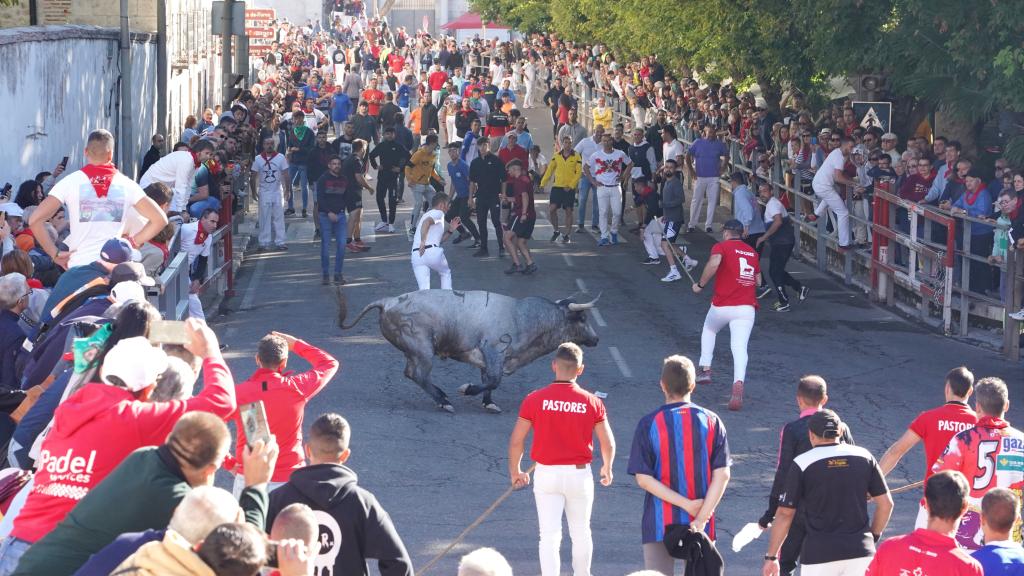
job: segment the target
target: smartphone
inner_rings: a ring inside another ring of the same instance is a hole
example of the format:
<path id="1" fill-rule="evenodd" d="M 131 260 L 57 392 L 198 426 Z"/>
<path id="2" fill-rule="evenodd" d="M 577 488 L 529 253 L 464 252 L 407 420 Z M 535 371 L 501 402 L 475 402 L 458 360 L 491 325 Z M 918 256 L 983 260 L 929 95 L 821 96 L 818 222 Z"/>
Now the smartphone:
<path id="1" fill-rule="evenodd" d="M 61 162 L 61 166 L 65 168 L 66 168 L 69 160 L 69 156 L 64 156 Z"/>
<path id="2" fill-rule="evenodd" d="M 239 410 L 243 425 L 247 446 L 252 447 L 257 440 L 262 440 L 266 443 L 269 442 L 271 436 L 264 405 L 262 401 L 257 401 L 239 406 Z"/>
<path id="3" fill-rule="evenodd" d="M 153 344 L 177 344 L 184 345 L 190 342 L 185 322 L 181 321 L 161 321 L 150 322 L 149 339 Z"/>

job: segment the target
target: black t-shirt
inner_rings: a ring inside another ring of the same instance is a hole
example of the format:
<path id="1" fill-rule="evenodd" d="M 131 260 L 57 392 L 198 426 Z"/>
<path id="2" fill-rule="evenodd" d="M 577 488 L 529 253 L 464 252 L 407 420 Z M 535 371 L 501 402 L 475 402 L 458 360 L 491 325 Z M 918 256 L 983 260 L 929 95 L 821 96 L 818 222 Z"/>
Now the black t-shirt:
<path id="1" fill-rule="evenodd" d="M 477 184 L 477 196 L 484 198 L 497 198 L 506 176 L 505 167 L 497 156 L 489 152 L 486 156 L 476 158 L 471 162 L 469 180 Z"/>
<path id="2" fill-rule="evenodd" d="M 336 153 L 343 161 L 352 154 L 352 145 L 355 139 L 342 135 L 334 140 L 332 143 Z"/>
<path id="3" fill-rule="evenodd" d="M 817 446 L 795 458 L 788 472 L 784 490 L 779 496 L 779 506 L 799 509 L 806 520 L 806 531 L 801 552 L 801 563 L 814 564 L 871 556 L 875 551 L 865 495 L 873 497 L 885 494 L 888 490 L 883 474 L 873 456 L 863 448 L 846 444 Z"/>
<path id="4" fill-rule="evenodd" d="M 362 194 L 362 188 L 356 177 L 357 175 L 365 173 L 365 165 L 362 160 L 354 155 L 351 155 L 342 162 L 342 176 L 344 177 L 346 184 L 345 196 L 346 202 L 350 205 L 361 200 Z"/>
<path id="5" fill-rule="evenodd" d="M 342 173 L 336 176 L 328 171 L 322 174 L 316 183 L 316 197 L 318 205 L 318 210 L 325 213 L 332 212 L 336 214 L 344 212 L 346 204 L 346 191 L 348 186 L 344 174 L 344 169 Z"/>

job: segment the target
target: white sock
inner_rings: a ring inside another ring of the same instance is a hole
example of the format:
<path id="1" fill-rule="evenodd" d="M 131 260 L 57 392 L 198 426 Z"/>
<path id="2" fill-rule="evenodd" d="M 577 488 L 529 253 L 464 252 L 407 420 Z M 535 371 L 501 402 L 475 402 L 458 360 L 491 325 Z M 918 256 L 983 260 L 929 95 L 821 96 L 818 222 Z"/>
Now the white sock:
<path id="1" fill-rule="evenodd" d="M 678 270 L 676 265 L 671 265 L 670 268 L 670 274 L 678 274 Z"/>

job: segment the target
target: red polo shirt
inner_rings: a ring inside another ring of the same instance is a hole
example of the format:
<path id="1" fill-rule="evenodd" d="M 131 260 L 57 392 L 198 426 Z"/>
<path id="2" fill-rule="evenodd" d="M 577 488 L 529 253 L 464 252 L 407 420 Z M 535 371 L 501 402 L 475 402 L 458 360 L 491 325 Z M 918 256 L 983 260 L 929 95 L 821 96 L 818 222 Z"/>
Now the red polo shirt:
<path id="1" fill-rule="evenodd" d="M 531 457 L 535 462 L 545 465 L 576 465 L 589 464 L 593 458 L 593 435 L 595 426 L 606 419 L 606 410 L 601 400 L 572 382 L 557 381 L 544 388 L 534 391 L 525 398 L 520 408 L 519 417 L 531 422 L 534 432 Z"/>
<path id="2" fill-rule="evenodd" d="M 974 427 L 977 422 L 977 414 L 965 404 L 960 402 L 947 402 L 943 406 L 923 412 L 908 427 L 923 440 L 926 456 L 926 467 L 924 479 L 928 479 L 932 473 L 931 468 L 949 444 L 950 440 L 958 433 Z"/>

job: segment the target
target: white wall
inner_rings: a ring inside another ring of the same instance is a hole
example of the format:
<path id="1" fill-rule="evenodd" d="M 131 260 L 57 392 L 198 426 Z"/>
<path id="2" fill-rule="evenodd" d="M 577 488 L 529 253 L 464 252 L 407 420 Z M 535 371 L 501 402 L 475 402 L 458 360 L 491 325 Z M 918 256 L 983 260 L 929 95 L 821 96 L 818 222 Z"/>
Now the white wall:
<path id="1" fill-rule="evenodd" d="M 272 8 L 276 10 L 279 18 L 286 18 L 293 23 L 304 23 L 310 19 L 319 20 L 322 16 L 322 0 L 251 0 L 250 7 L 256 8 Z"/>
<path id="2" fill-rule="evenodd" d="M 0 139 L 0 183 L 10 181 L 16 189 L 19 183 L 43 170 L 51 170 L 65 155 L 70 156 L 69 169 L 82 167 L 85 139 L 91 130 L 104 127 L 118 136 L 119 118 L 117 84 L 119 65 L 117 31 L 86 26 L 46 26 L 0 30 L 0 102 L 7 117 L 7 135 Z M 137 39 L 133 44 L 133 78 L 134 110 L 133 142 L 127 143 L 135 152 L 135 159 L 140 157 L 155 129 L 156 103 L 156 43 Z"/>

